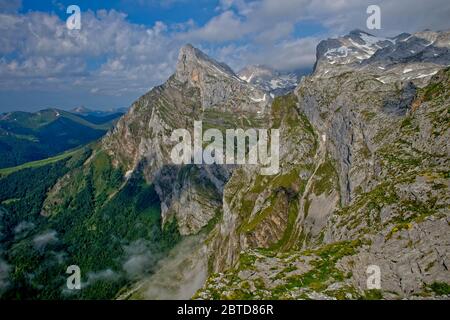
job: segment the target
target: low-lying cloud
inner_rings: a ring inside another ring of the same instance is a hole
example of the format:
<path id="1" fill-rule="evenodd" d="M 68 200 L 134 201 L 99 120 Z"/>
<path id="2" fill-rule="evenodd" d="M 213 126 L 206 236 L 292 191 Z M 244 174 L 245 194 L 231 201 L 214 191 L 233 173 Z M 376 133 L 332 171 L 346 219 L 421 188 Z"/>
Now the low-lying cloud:
<path id="1" fill-rule="evenodd" d="M 35 228 L 35 224 L 31 222 L 25 221 L 21 221 L 14 229 L 14 234 L 17 235 L 15 236 L 20 235 Z"/>
<path id="2" fill-rule="evenodd" d="M 161 256 L 162 255 L 155 250 L 150 242 L 143 239 L 140 239 L 124 247 L 125 259 L 123 265 L 123 269 L 126 273 L 129 278 L 133 279 L 137 279 L 149 273 L 152 269 Z"/>
<path id="3" fill-rule="evenodd" d="M 50 231 L 45 232 L 34 237 L 33 240 L 34 245 L 35 249 L 39 250 L 43 249 L 49 244 L 58 241 L 57 234 L 57 232 L 53 230 L 48 230 Z"/>

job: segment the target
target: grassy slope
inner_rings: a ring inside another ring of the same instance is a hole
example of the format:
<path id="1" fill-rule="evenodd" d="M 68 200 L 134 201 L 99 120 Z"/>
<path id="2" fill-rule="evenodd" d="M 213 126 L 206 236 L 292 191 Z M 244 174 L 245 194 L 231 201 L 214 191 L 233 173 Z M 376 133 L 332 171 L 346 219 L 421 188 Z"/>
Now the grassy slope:
<path id="1" fill-rule="evenodd" d="M 152 186 L 146 184 L 140 179 L 123 180 L 123 173 L 120 169 L 111 167 L 111 160 L 105 153 L 99 152 L 92 154 L 76 150 L 61 157 L 41 162 L 37 165 L 14 171 L 0 178 L 0 226 L 2 237 L 0 244 L 3 248 L 3 258 L 11 267 L 9 275 L 10 286 L 2 298 L 10 299 L 109 299 L 114 297 L 120 289 L 136 276 L 128 274 L 127 261 L 132 264 L 134 257 L 144 259 L 141 272 L 150 272 L 153 266 L 179 239 L 175 220 L 162 229 L 159 199 Z M 65 292 L 66 267 L 73 264 L 79 265 L 82 271 L 82 280 L 85 286 L 80 292 Z M 36 245 L 36 236 L 54 234 L 53 240 L 45 244 L 45 249 Z M 51 193 L 53 197 L 51 211 L 42 216 L 43 205 Z M 53 190 L 53 186 L 63 176 L 68 178 L 68 182 Z M 91 161 L 85 162 L 89 156 Z"/>
<path id="2" fill-rule="evenodd" d="M 43 166 L 54 163 L 75 155 L 75 154 L 80 153 L 83 148 L 77 148 L 77 149 L 64 152 L 64 153 L 48 158 L 36 161 L 25 163 L 21 165 L 13 167 L 5 168 L 0 169 L 0 177 L 2 177 L 21 170 L 29 168 L 35 168 Z"/>

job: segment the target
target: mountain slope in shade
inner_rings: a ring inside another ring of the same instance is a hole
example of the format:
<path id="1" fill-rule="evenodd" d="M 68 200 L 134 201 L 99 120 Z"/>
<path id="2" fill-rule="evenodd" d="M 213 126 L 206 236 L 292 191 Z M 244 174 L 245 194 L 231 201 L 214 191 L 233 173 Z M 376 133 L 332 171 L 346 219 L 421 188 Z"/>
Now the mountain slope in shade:
<path id="1" fill-rule="evenodd" d="M 19 112 L 11 112 L 0 115 L 0 168 L 16 166 L 26 162 L 43 159 L 90 142 L 103 136 L 112 125 L 122 114 L 120 113 L 115 113 L 104 116 L 74 114 L 66 111 L 55 109 L 46 109 L 35 113 Z"/>

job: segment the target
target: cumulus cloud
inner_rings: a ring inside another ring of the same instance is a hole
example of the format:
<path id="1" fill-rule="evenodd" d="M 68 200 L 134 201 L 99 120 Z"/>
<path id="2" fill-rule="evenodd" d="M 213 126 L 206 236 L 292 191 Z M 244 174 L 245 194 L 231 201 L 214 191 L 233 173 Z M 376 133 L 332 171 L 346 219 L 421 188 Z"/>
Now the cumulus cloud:
<path id="1" fill-rule="evenodd" d="M 330 34 L 346 32 L 355 28 L 365 28 L 367 16 L 366 10 L 369 5 L 376 4 L 380 6 L 382 17 L 382 33 L 395 34 L 399 32 L 414 32 L 423 30 L 424 28 L 445 29 L 449 27 L 448 18 L 450 11 L 450 3 L 445 0 L 422 1 L 418 0 L 399 0 L 395 1 L 381 0 L 375 3 L 370 0 L 347 0 L 343 1 L 329 0 L 270 0 L 254 1 L 232 0 L 222 0 L 220 9 L 234 12 L 241 17 L 241 26 L 244 32 L 269 30 L 280 22 L 293 24 L 303 21 L 315 21 L 329 28 Z M 207 23 L 202 29 L 211 29 L 215 25 Z"/>
<path id="2" fill-rule="evenodd" d="M 193 25 L 186 31 L 178 34 L 177 38 L 182 38 L 195 43 L 209 43 L 208 49 L 236 69 L 248 64 L 262 63 L 280 70 L 306 68 L 311 67 L 315 60 L 315 48 L 321 39 L 344 34 L 355 28 L 366 29 L 366 21 L 368 16 L 365 9 L 374 2 L 369 0 L 348 0 L 344 1 L 326 0 L 269 0 L 255 1 L 233 0 L 222 0 L 217 9 L 217 14 L 202 26 Z M 381 0 L 377 4 L 381 7 L 382 29 L 378 31 L 367 30 L 374 33 L 388 36 L 396 35 L 402 32 L 416 32 L 427 28 L 436 29 L 449 29 L 450 4 L 447 0 L 419 1 L 404 0 L 394 1 Z M 302 32 L 301 27 L 310 23 L 320 26 L 315 33 L 305 38 L 295 35 Z M 222 55 L 226 51 L 228 55 Z"/>
<path id="3" fill-rule="evenodd" d="M 0 41 L 0 51 L 4 56 L 0 61 L 0 88 L 5 89 L 44 89 L 50 85 L 59 90 L 73 86 L 81 90 L 90 90 L 93 86 L 98 87 L 97 93 L 117 95 L 127 91 L 140 93 L 165 80 L 173 70 L 178 48 L 166 33 L 168 26 L 158 21 L 152 28 L 127 23 L 125 14 L 114 11 L 101 10 L 95 13 L 90 11 L 83 13 L 83 25 L 80 31 L 67 29 L 64 22 L 57 16 L 45 13 L 33 12 L 21 15 L 17 14 L 0 14 L 0 30 L 3 35 Z M 98 63 L 98 68 L 89 68 L 86 61 Z M 13 57 L 9 59 L 5 56 L 14 52 Z"/>

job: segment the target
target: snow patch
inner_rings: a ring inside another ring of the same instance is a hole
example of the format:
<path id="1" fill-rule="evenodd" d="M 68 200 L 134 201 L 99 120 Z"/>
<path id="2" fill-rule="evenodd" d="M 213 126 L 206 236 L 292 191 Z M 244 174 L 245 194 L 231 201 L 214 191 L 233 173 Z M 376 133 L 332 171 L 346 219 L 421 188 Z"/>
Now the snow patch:
<path id="1" fill-rule="evenodd" d="M 427 74 L 420 74 L 415 78 L 423 78 L 435 75 L 437 72 L 438 71 L 434 71 L 434 72 Z"/>
<path id="2" fill-rule="evenodd" d="M 240 79 L 247 82 L 247 83 L 251 83 L 250 82 L 254 76 L 254 73 L 252 73 L 248 78 L 245 76 L 240 76 Z"/>
<path id="3" fill-rule="evenodd" d="M 261 102 L 266 101 L 266 94 L 263 94 L 265 95 L 261 98 L 260 99 L 251 97 L 251 100 L 255 102 Z"/>
<path id="4" fill-rule="evenodd" d="M 329 59 L 334 58 L 329 55 L 331 54 L 336 54 L 339 58 L 347 57 L 349 52 L 350 51 L 348 47 L 342 46 L 338 48 L 329 49 L 324 55 Z"/>
<path id="5" fill-rule="evenodd" d="M 403 74 L 413 71 L 413 69 L 407 68 L 403 70 Z"/>

